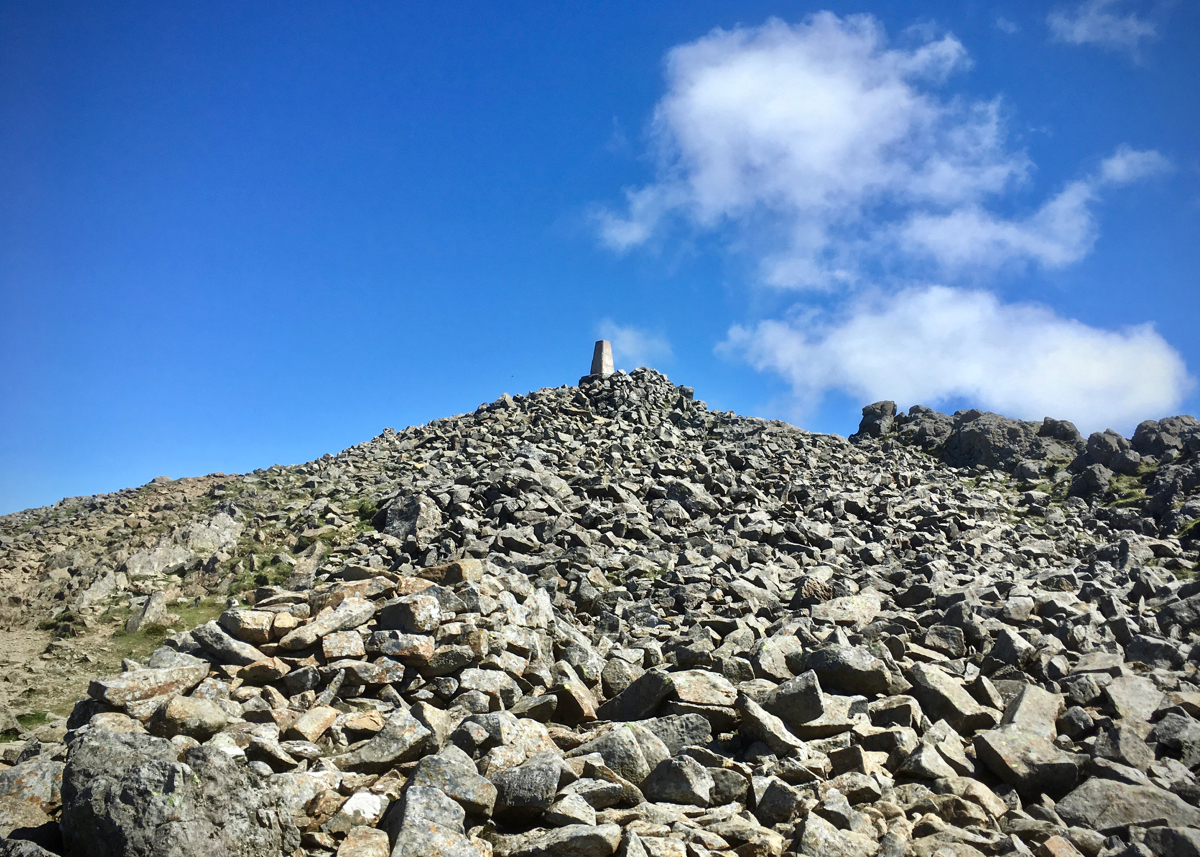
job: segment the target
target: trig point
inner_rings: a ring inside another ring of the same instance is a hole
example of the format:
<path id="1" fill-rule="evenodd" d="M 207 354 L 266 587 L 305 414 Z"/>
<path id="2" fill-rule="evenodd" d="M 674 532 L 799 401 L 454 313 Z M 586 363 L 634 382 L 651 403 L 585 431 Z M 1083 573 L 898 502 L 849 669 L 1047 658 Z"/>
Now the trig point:
<path id="1" fill-rule="evenodd" d="M 590 374 L 594 376 L 597 375 L 606 376 L 614 374 L 614 366 L 611 347 L 611 342 L 604 340 L 596 341 L 595 345 Z"/>

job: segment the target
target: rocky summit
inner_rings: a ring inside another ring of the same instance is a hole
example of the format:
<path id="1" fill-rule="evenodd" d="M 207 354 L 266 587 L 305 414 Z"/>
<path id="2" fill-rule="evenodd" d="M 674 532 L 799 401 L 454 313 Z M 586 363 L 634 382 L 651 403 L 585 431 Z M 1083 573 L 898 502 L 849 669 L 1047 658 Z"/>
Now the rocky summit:
<path id="1" fill-rule="evenodd" d="M 1131 439 L 1108 430 L 1085 438 L 1067 421 L 1020 422 L 973 410 L 952 415 L 876 402 L 850 440 L 710 409 L 651 369 L 612 374 L 604 367 L 577 385 L 503 397 L 470 413 L 395 432 L 303 465 L 153 483 L 108 495 L 74 498 L 0 519 L 3 736 L 0 761 L 0 855 L 318 857 L 780 857 L 974 857 L 978 855 L 1181 857 L 1200 853 L 1200 584 L 1192 579 L 1200 544 L 1200 423 L 1188 416 L 1141 423 Z"/>

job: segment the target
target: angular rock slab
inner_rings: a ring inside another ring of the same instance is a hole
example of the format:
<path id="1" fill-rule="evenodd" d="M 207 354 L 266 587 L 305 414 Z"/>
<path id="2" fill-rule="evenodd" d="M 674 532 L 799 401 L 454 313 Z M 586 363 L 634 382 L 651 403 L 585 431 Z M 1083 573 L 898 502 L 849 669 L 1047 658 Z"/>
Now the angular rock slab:
<path id="1" fill-rule="evenodd" d="M 1105 832 L 1162 819 L 1171 827 L 1200 827 L 1200 810 L 1171 793 L 1152 785 L 1137 786 L 1099 778 L 1091 778 L 1056 804 L 1055 810 L 1067 824 Z"/>
<path id="2" fill-rule="evenodd" d="M 993 730 L 978 733 L 973 740 L 977 756 L 996 775 L 1023 794 L 1035 795 L 1043 793 L 1058 798 L 1070 791 L 1077 782 L 1079 770 L 1072 757 L 1055 747 L 1036 726 L 1011 722 Z"/>

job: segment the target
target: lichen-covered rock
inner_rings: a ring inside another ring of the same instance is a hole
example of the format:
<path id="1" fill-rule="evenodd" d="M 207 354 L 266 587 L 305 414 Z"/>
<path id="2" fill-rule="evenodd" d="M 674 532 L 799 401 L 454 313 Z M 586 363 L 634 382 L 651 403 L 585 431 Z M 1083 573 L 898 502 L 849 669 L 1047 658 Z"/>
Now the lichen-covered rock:
<path id="1" fill-rule="evenodd" d="M 248 857 L 275 857 L 286 849 L 299 846 L 299 834 L 289 818 L 282 817 L 272 791 L 241 762 L 220 751 L 196 746 L 181 763 L 176 748 L 168 741 L 147 735 L 119 734 L 96 729 L 80 734 L 72 748 L 64 774 L 62 819 L 65 853 L 71 857 L 180 857 L 227 854 Z"/>

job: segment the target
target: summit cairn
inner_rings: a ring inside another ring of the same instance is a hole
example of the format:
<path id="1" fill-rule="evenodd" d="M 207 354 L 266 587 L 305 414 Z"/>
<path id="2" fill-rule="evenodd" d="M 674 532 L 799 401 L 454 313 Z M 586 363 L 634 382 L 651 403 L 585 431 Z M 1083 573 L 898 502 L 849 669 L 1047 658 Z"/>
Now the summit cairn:
<path id="1" fill-rule="evenodd" d="M 210 857 L 936 857 L 1171 857 L 1198 853 L 1200 816 L 1200 422 L 1185 416 L 1141 423 L 1131 438 L 1103 431 L 1085 438 L 1065 420 L 1021 422 L 972 409 L 947 416 L 919 406 L 869 405 L 852 440 L 714 409 L 655 370 L 613 371 L 609 342 L 599 342 L 591 374 L 579 383 L 500 398 L 473 411 L 393 432 L 307 464 L 162 482 L 0 518 L 0 857 Z"/>
<path id="2" fill-rule="evenodd" d="M 600 340 L 595 343 L 590 375 L 595 376 L 608 376 L 614 374 L 614 365 L 610 341 Z"/>

